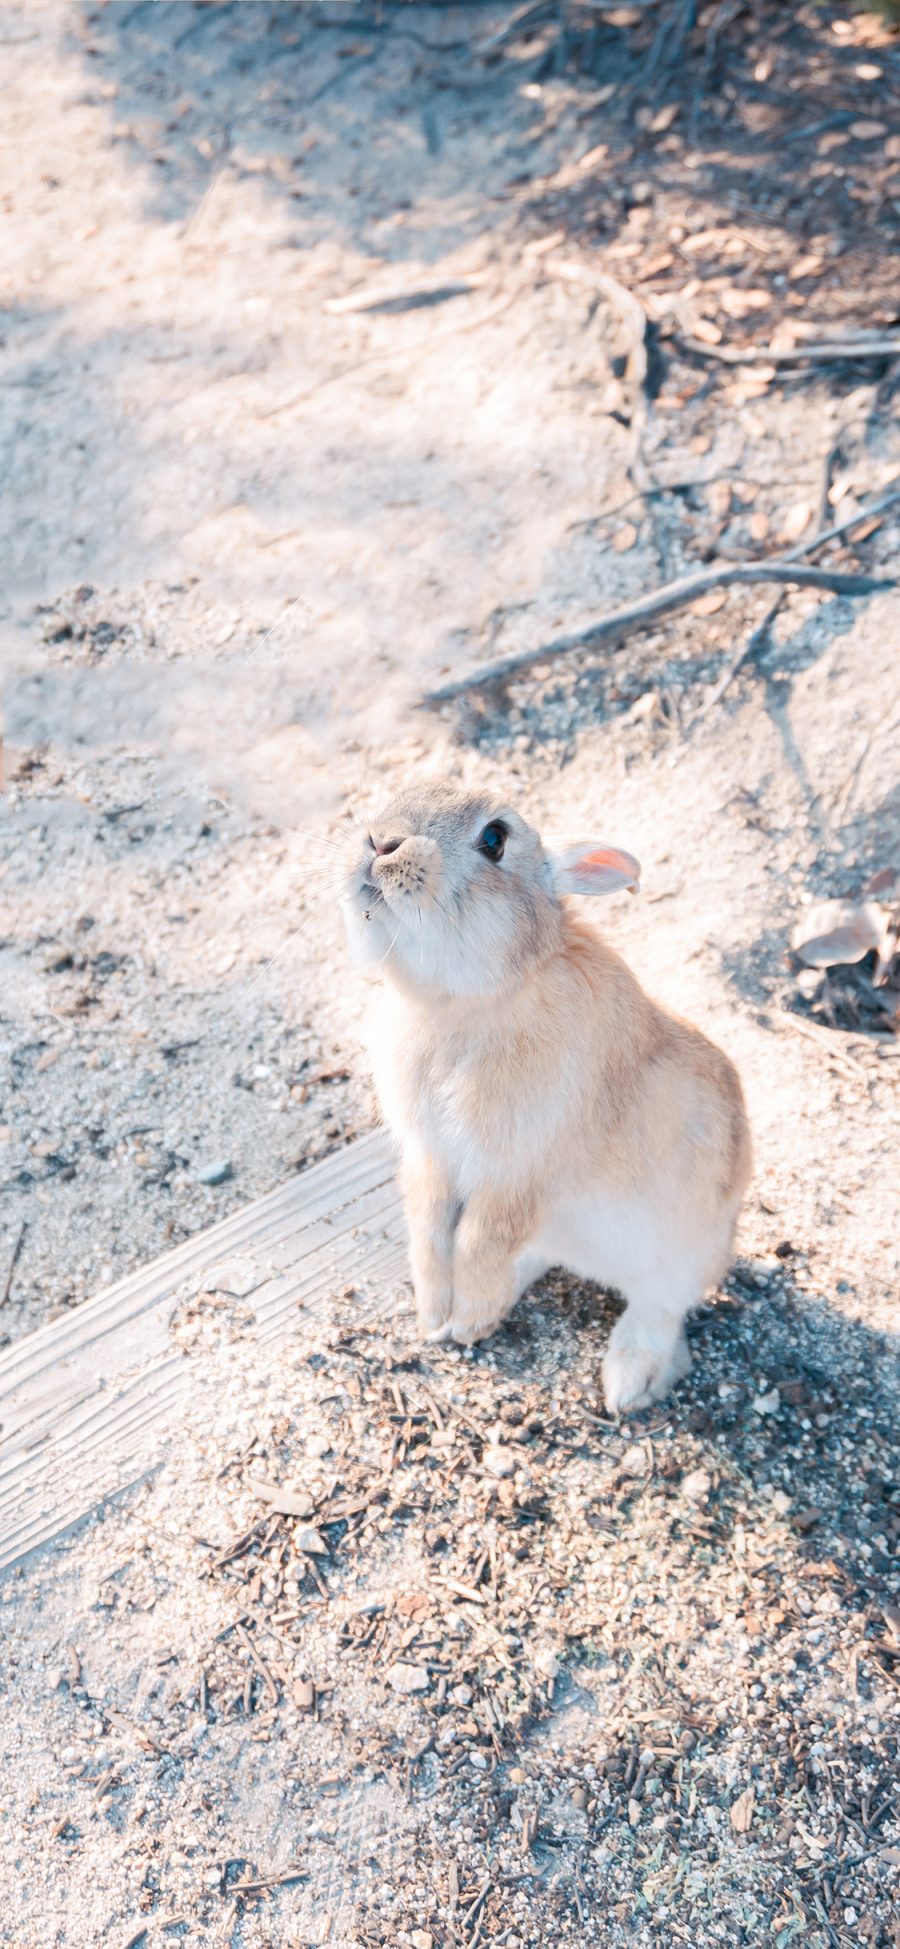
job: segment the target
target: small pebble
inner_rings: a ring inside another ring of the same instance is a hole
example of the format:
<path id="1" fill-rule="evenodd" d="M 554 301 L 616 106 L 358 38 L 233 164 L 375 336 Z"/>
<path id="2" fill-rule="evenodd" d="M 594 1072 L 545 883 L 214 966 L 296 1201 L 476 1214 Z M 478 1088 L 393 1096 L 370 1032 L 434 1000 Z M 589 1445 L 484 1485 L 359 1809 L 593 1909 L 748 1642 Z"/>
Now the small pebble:
<path id="1" fill-rule="evenodd" d="M 232 1178 L 234 1174 L 233 1165 L 230 1160 L 218 1160 L 197 1171 L 197 1181 L 203 1185 L 216 1186 Z"/>
<path id="2" fill-rule="evenodd" d="M 387 1679 L 393 1690 L 402 1695 L 414 1695 L 426 1692 L 430 1687 L 430 1676 L 425 1668 L 410 1664 L 399 1662 L 390 1667 L 387 1673 Z"/>

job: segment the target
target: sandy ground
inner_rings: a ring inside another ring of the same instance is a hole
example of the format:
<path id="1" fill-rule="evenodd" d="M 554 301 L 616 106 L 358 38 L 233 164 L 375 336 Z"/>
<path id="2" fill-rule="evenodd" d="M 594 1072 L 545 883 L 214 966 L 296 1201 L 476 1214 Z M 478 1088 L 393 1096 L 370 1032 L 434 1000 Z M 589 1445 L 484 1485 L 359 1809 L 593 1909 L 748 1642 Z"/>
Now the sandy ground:
<path id="1" fill-rule="evenodd" d="M 490 778 L 558 839 L 598 827 L 643 859 L 644 898 L 609 907 L 609 930 L 651 990 L 717 1034 L 742 1067 L 759 1166 L 739 1243 L 765 1303 L 703 1324 L 710 1355 L 652 1441 L 682 1473 L 706 1471 L 714 1527 L 727 1484 L 793 1590 L 811 1559 L 833 1561 L 842 1609 L 824 1650 L 807 1652 L 803 1605 L 754 1648 L 735 1590 L 726 1613 L 750 1645 L 729 1677 L 693 1669 L 657 1745 L 678 1744 L 695 1701 L 722 1683 L 728 1734 L 709 1726 L 706 1783 L 724 1822 L 710 1896 L 654 1920 L 645 1875 L 666 1872 L 667 1827 L 649 1871 L 623 1785 L 596 1786 L 612 1723 L 601 1688 L 587 1723 L 559 1712 L 589 1665 L 567 1612 L 540 1639 L 560 1671 L 503 1752 L 501 1813 L 461 1773 L 428 1775 L 421 1806 L 394 1776 L 433 1723 L 415 1701 L 366 1763 L 377 1831 L 397 1834 L 399 1907 L 358 1886 L 213 1901 L 242 1872 L 212 1858 L 243 1847 L 259 1875 L 286 1870 L 317 1812 L 323 1772 L 347 1783 L 349 1733 L 308 1732 L 286 1677 L 277 1716 L 259 1738 L 219 1700 L 180 1725 L 192 1763 L 131 1751 L 99 1706 L 142 1719 L 149 1666 L 231 1618 L 181 1552 L 190 1496 L 219 1540 L 228 1528 L 216 1471 L 257 1433 L 266 1462 L 303 1481 L 317 1349 L 298 1347 L 297 1387 L 235 1352 L 212 1432 L 196 1424 L 145 1499 L 7 1587 L 8 1697 L 26 1756 L 0 1766 L 8 1850 L 0 1940 L 25 1946 L 148 1939 L 273 1944 L 327 1939 L 401 1943 L 572 1940 L 850 1944 L 894 1942 L 887 1876 L 897 1851 L 895 1665 L 874 1654 L 859 1678 L 852 1644 L 885 1633 L 898 1520 L 889 1492 L 897 1383 L 898 1067 L 893 1039 L 810 1027 L 786 950 L 795 917 L 812 898 L 855 891 L 900 850 L 896 749 L 900 611 L 889 592 L 852 603 L 806 591 L 787 596 L 765 649 L 696 723 L 726 657 L 764 615 L 768 590 L 525 677 L 503 698 L 428 715 L 417 700 L 444 673 L 558 635 L 710 554 L 789 537 L 797 508 L 818 509 L 824 454 L 839 446 L 845 510 L 897 470 L 898 430 L 881 371 L 862 366 L 738 388 L 670 357 L 641 444 L 654 491 L 638 509 L 620 314 L 552 269 L 554 256 L 590 258 L 565 204 L 583 156 L 618 214 L 609 263 L 619 277 L 652 247 L 646 210 L 671 225 L 664 155 L 647 197 L 617 197 L 614 112 L 582 77 L 540 72 L 541 40 L 490 66 L 454 46 L 503 22 L 492 9 L 415 9 L 373 25 L 293 8 L 173 7 L 7 8 L 3 380 L 2 630 L 8 787 L 1 812 L 0 1286 L 15 1255 L 0 1331 L 14 1338 L 369 1127 L 374 1114 L 360 1053 L 364 989 L 346 967 L 332 892 L 336 859 L 365 803 L 410 768 Z M 835 1818 L 796 1837 L 816 1765 L 787 1809 L 770 1767 L 782 1736 L 762 1710 L 752 1739 L 738 1704 L 770 1639 L 798 1754 L 820 1746 Z M 341 1618 L 404 1592 L 399 1534 L 375 1544 L 364 1590 L 338 1560 L 334 1624 L 299 1626 L 284 1670 L 330 1672 Z M 475 1897 L 497 1861 L 495 1827 L 559 1799 L 563 1774 L 579 1820 L 496 1870 L 526 1893 L 508 1911 Z M 630 1525 L 627 1484 L 598 1461 L 572 1463 L 580 1506 L 608 1499 L 611 1589 Z M 690 237 L 735 222 L 735 192 L 697 162 L 677 198 Z M 779 1386 L 810 1391 L 813 1455 L 776 1413 L 761 1477 L 752 1404 Z M 138 1537 L 149 1586 L 110 1607 L 97 1588 Z M 471 1802 L 457 1902 L 436 1857 L 435 1822 L 464 1820 Z M 367 1738 L 384 1711 L 368 1667 L 354 1668 L 344 1714 Z M 736 1835 L 727 1806 L 753 1776 L 769 1812 L 751 1837 Z M 665 1594 L 663 1524 L 649 1499 L 640 1574 Z M 569 1310 L 560 1360 L 567 1371 L 607 1330 Z M 77 1822 L 53 1838 L 83 1734 L 91 1746 Z M 515 1338 L 464 1371 L 524 1385 Z M 493 1420 L 480 1402 L 468 1523 L 491 1521 L 477 1490 Z M 707 1631 L 698 1562 L 684 1565 L 688 1632 Z M 865 548 L 868 565 L 897 561 L 896 509 Z M 821 1694 L 797 1717 L 795 1675 L 822 1660 Z M 867 1879 L 840 1894 L 838 1860 L 868 1850 Z M 284 1825 L 285 1753 L 296 1768 L 299 1821 Z M 552 1388 L 545 1328 L 536 1328 L 534 1387 Z M 144 1880 L 147 1853 L 176 1849 L 175 1876 Z M 828 1530 L 808 1544 L 794 1517 L 812 1504 Z M 82 1647 L 85 1687 L 64 1678 L 68 1643 Z M 453 1393 L 452 1357 L 439 1356 L 429 1385 Z M 676 316 L 710 303 L 690 294 L 686 262 Z M 848 298 L 841 264 L 826 279 L 834 306 Z M 766 280 L 759 244 L 740 288 Z M 152 1739 L 169 1751 L 169 1694 Z M 466 1583 L 476 1553 L 461 1546 L 453 1574 Z"/>

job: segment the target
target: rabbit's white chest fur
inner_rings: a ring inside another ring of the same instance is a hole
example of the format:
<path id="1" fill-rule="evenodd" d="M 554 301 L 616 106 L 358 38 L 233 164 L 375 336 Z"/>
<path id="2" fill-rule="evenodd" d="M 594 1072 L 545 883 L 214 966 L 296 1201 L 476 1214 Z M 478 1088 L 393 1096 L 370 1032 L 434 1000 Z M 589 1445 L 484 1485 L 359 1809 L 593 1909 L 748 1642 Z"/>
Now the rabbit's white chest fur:
<path id="1" fill-rule="evenodd" d="M 385 1119 L 402 1144 L 406 1155 L 416 1152 L 440 1161 L 462 1201 L 487 1182 L 527 1176 L 537 1168 L 567 1114 L 577 1077 L 557 1073 L 552 1092 L 521 1083 L 513 1111 L 507 1094 L 485 1086 L 492 1073 L 491 1049 L 465 1028 L 456 1036 L 434 1035 L 409 1007 L 408 999 L 388 989 L 374 1015 L 370 1059 Z"/>

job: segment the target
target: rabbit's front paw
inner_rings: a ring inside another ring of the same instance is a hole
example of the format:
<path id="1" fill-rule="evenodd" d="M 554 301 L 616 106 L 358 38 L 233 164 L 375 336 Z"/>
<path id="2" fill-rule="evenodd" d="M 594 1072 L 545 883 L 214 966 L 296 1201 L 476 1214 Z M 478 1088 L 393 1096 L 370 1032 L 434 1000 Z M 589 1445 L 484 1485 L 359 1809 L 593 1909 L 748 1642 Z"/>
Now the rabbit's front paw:
<path id="1" fill-rule="evenodd" d="M 421 1338 L 427 1342 L 450 1338 L 451 1328 L 452 1288 L 448 1284 L 418 1281 L 415 1286 L 415 1299 L 418 1328 Z"/>
<path id="2" fill-rule="evenodd" d="M 689 1371 L 691 1360 L 683 1329 L 665 1346 L 649 1347 L 638 1339 L 626 1313 L 614 1328 L 603 1364 L 604 1395 L 608 1412 L 618 1415 L 629 1409 L 642 1408 L 664 1397 Z"/>

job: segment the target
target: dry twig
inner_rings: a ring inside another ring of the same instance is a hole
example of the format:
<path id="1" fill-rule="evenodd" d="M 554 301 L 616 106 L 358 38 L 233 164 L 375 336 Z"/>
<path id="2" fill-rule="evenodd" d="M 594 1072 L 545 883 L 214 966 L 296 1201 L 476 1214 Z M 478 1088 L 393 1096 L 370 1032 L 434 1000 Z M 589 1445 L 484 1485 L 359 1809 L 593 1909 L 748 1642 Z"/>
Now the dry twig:
<path id="1" fill-rule="evenodd" d="M 900 356 L 900 335 L 883 335 L 877 337 L 810 341 L 779 351 L 769 347 L 736 347 L 718 344 L 709 344 L 686 334 L 681 341 L 690 351 L 705 358 L 736 366 L 769 365 L 784 365 L 845 360 L 857 361 Z"/>
<path id="2" fill-rule="evenodd" d="M 5 1305 L 10 1296 L 14 1274 L 23 1243 L 26 1230 L 26 1221 L 22 1219 L 15 1239 L 0 1301 L 0 1306 Z"/>
<path id="3" fill-rule="evenodd" d="M 504 681 L 530 664 L 549 661 L 598 641 L 617 638 L 695 600 L 713 588 L 777 583 L 818 588 L 840 595 L 861 595 L 896 586 L 896 578 L 853 574 L 805 566 L 782 556 L 764 562 L 726 563 L 682 577 L 590 623 L 585 628 L 547 644 L 520 651 L 446 682 L 425 694 L 424 702 L 429 705 L 446 702 L 471 689 Z"/>

